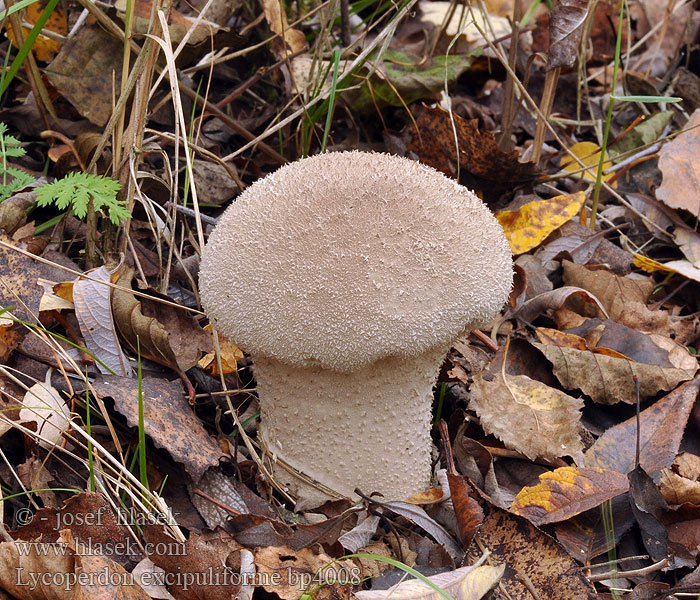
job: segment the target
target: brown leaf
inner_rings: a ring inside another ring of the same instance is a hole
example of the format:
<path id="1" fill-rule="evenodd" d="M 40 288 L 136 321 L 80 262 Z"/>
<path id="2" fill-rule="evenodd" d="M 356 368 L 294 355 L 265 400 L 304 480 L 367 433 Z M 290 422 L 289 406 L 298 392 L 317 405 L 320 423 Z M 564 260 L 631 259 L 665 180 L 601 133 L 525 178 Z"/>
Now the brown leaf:
<path id="1" fill-rule="evenodd" d="M 502 192 L 516 184 L 531 181 L 539 174 L 534 163 L 520 163 L 518 151 L 506 153 L 499 149 L 495 136 L 490 132 L 479 132 L 477 119 L 467 120 L 453 113 L 459 148 L 459 159 L 462 175 L 460 181 L 468 187 L 482 193 L 488 198 L 497 197 Z M 452 177 L 457 177 L 456 156 L 454 136 L 450 114 L 440 107 L 432 108 L 422 107 L 416 111 L 416 123 L 420 136 L 416 133 L 415 129 L 411 130 L 412 137 L 407 147 L 418 155 L 421 161 Z"/>
<path id="2" fill-rule="evenodd" d="M 165 548 L 170 550 L 155 552 L 149 555 L 152 562 L 165 571 L 169 581 L 168 590 L 179 600 L 232 600 L 240 589 L 241 546 L 229 535 L 222 531 L 198 533 L 192 529 L 186 542 L 177 542 L 171 537 L 165 534 L 163 526 L 158 525 L 144 526 L 144 537 L 152 549 Z"/>
<path id="3" fill-rule="evenodd" d="M 135 352 L 140 351 L 141 355 L 158 363 L 183 372 L 193 367 L 203 354 L 210 351 L 213 344 L 212 339 L 186 311 L 158 302 L 154 293 L 154 300 L 140 297 L 115 289 L 112 304 L 116 327 L 124 342 Z M 125 269 L 117 282 L 120 286 L 129 287 L 133 274 L 133 269 Z M 171 298 L 161 297 L 171 302 Z"/>
<path id="4" fill-rule="evenodd" d="M 122 44 L 98 25 L 85 25 L 78 30 L 76 35 L 67 41 L 49 67 L 45 68 L 44 72 L 53 86 L 72 104 L 79 113 L 96 126 L 105 126 L 112 112 L 112 91 L 115 85 L 119 88 L 120 83 Z M 115 72 L 116 82 L 112 79 Z"/>
<path id="5" fill-rule="evenodd" d="M 329 582 L 314 593 L 314 598 L 318 600 L 352 599 L 351 585 L 340 583 L 350 581 L 358 582 L 359 568 L 348 560 L 333 561 L 331 557 L 322 552 L 315 552 L 309 548 L 297 550 L 283 546 L 260 548 L 255 551 L 255 564 L 263 582 L 262 587 L 269 592 L 275 594 L 284 600 L 297 600 L 305 590 L 314 590 L 320 583 Z"/>
<path id="6" fill-rule="evenodd" d="M 700 389 L 700 376 L 691 381 L 687 382 L 640 413 L 640 464 L 652 478 L 657 479 L 662 469 L 671 465 L 677 453 L 692 408 Z M 585 465 L 589 467 L 599 467 L 627 473 L 633 469 L 635 464 L 636 432 L 636 416 L 608 429 L 585 453 Z"/>
<path id="7" fill-rule="evenodd" d="M 629 484 L 625 476 L 615 471 L 597 468 L 562 467 L 540 475 L 540 483 L 532 487 L 525 487 L 516 497 L 511 507 L 512 512 L 525 517 L 535 525 L 553 523 L 566 520 L 585 511 L 598 506 L 627 491 Z"/>
<path id="8" fill-rule="evenodd" d="M 506 446 L 522 453 L 532 460 L 539 457 L 549 459 L 565 456 L 581 457 L 583 447 L 577 431 L 583 401 L 569 396 L 562 392 L 524 375 L 509 375 L 492 368 L 490 373 L 475 375 L 469 407 L 478 414 L 484 432 L 496 435 Z"/>
<path id="9" fill-rule="evenodd" d="M 223 452 L 194 414 L 183 394 L 182 386 L 178 383 L 152 377 L 143 377 L 142 386 L 145 433 L 152 439 L 155 445 L 168 451 L 174 460 L 183 464 L 195 483 L 199 480 L 208 468 L 218 465 Z M 107 375 L 97 376 L 94 384 L 96 392 L 103 398 L 112 397 L 117 411 L 126 417 L 129 426 L 138 428 L 139 420 L 138 393 L 138 380 L 131 378 L 118 377 Z"/>
<path id="10" fill-rule="evenodd" d="M 668 536 L 666 529 L 659 520 L 668 508 L 665 501 L 653 481 L 639 464 L 628 475 L 630 488 L 629 493 L 630 503 L 632 510 L 639 525 L 643 543 L 652 560 L 656 562 L 669 557 Z"/>
<path id="11" fill-rule="evenodd" d="M 135 523 L 137 518 L 125 511 L 116 515 L 102 494 L 92 493 L 81 493 L 73 496 L 66 500 L 62 508 L 45 507 L 36 511 L 28 523 L 19 527 L 13 535 L 15 539 L 29 541 L 39 538 L 46 542 L 57 542 L 61 529 L 68 529 L 76 543 L 83 548 L 99 548 L 101 554 L 125 566 L 132 565 L 140 559 L 141 554 L 126 526 Z"/>
<path id="12" fill-rule="evenodd" d="M 462 475 L 453 474 L 448 472 L 447 476 L 449 484 L 451 496 L 457 521 L 460 531 L 460 536 L 463 546 L 466 548 L 471 544 L 472 540 L 483 520 L 483 512 L 478 502 L 469 495 L 473 492 Z"/>
<path id="13" fill-rule="evenodd" d="M 557 67 L 572 66 L 575 62 L 583 31 L 583 27 L 588 13 L 588 0 L 558 0 L 550 15 L 550 38 L 549 59 L 546 70 L 551 70 Z"/>
<path id="14" fill-rule="evenodd" d="M 672 208 L 684 209 L 697 217 L 700 213 L 700 167 L 696 158 L 700 152 L 700 109 L 696 109 L 685 127 L 686 131 L 682 132 L 673 140 L 665 144 L 660 151 L 658 165 L 663 174 L 662 184 L 656 190 L 657 198 Z"/>
<path id="15" fill-rule="evenodd" d="M 664 468 L 661 473 L 660 490 L 667 503 L 674 505 L 679 505 L 685 503 L 700 505 L 700 457 L 690 453 L 684 452 L 677 457 L 672 468 Z"/>
<path id="16" fill-rule="evenodd" d="M 615 547 L 622 537 L 636 522 L 631 510 L 627 495 L 621 495 L 611 500 L 612 520 L 612 533 L 609 525 L 604 518 L 601 509 L 597 507 L 564 522 L 556 524 L 555 531 L 558 540 L 575 559 L 583 564 L 588 565 L 595 558 Z"/>
<path id="17" fill-rule="evenodd" d="M 596 596 L 595 591 L 574 561 L 556 541 L 523 518 L 491 505 L 484 506 L 485 518 L 478 535 L 482 547 L 486 547 L 492 553 L 491 557 L 494 561 L 505 563 L 506 569 L 501 583 L 511 598 L 532 598 L 531 593 L 523 582 L 523 575 L 527 576 L 540 598 L 550 600 L 594 600 Z M 467 560 L 474 562 L 482 553 L 479 545 L 471 544 L 467 554 Z"/>
<path id="18" fill-rule="evenodd" d="M 540 294 L 524 303 L 516 310 L 511 313 L 510 316 L 521 318 L 527 322 L 531 322 L 543 313 L 550 310 L 556 310 L 562 307 L 573 298 L 577 298 L 588 306 L 594 311 L 598 311 L 605 316 L 606 313 L 604 308 L 596 296 L 581 288 L 569 286 L 564 286 Z"/>
<path id="19" fill-rule="evenodd" d="M 57 281 L 64 277 L 65 273 L 56 268 L 34 260 L 14 250 L 0 245 L 0 278 L 3 282 L 0 286 L 0 308 L 13 307 L 12 312 L 15 317 L 32 322 L 36 320 L 25 310 L 24 304 L 33 315 L 38 316 L 43 289 L 38 283 L 39 278 Z M 12 246 L 22 247 L 24 244 L 16 244 L 0 230 L 0 241 Z"/>
<path id="20" fill-rule="evenodd" d="M 667 391 L 676 387 L 679 383 L 692 378 L 697 369 L 697 364 L 693 369 L 665 368 L 657 365 L 636 362 L 613 351 L 604 353 L 599 349 L 595 352 L 587 349 L 583 350 L 567 347 L 530 342 L 540 350 L 553 365 L 554 372 L 563 387 L 567 389 L 579 389 L 596 402 L 607 404 L 613 404 L 621 401 L 630 404 L 636 403 L 636 393 L 634 377 L 638 378 L 640 398 L 644 399 L 655 395 L 660 391 Z"/>

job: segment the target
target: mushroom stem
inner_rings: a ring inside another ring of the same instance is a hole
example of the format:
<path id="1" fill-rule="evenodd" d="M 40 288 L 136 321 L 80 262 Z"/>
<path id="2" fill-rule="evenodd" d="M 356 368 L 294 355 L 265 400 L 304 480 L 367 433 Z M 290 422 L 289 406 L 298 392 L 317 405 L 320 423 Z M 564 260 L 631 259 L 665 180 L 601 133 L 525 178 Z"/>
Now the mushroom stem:
<path id="1" fill-rule="evenodd" d="M 356 499 L 353 489 L 358 488 L 366 494 L 379 492 L 388 500 L 402 500 L 429 487 L 431 475 L 431 409 L 434 387 L 447 347 L 428 351 L 411 359 L 392 357 L 379 360 L 365 369 L 344 373 L 321 368 L 291 366 L 277 360 L 253 356 L 261 407 L 261 434 L 272 456 L 274 477 L 297 497 L 318 504 L 330 497 L 273 461 L 278 457 L 295 469 L 340 495 Z"/>

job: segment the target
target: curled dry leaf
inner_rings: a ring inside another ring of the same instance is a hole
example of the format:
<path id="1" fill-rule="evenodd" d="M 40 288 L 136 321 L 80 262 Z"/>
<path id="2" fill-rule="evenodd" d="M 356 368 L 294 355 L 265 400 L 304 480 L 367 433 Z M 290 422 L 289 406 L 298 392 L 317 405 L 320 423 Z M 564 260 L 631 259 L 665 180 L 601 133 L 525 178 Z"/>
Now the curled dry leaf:
<path id="1" fill-rule="evenodd" d="M 581 461 L 583 448 L 578 432 L 578 427 L 583 401 L 570 396 L 524 375 L 513 375 L 494 371 L 475 375 L 469 405 L 479 416 L 484 431 L 497 437 L 508 447 L 522 453 L 532 460 L 537 458 L 552 459 L 564 456 L 571 456 L 577 461 Z"/>
<path id="2" fill-rule="evenodd" d="M 585 200 L 585 194 L 581 191 L 573 194 L 557 196 L 553 198 L 528 202 L 515 211 L 501 211 L 494 214 L 504 230 L 512 251 L 516 255 L 524 253 L 536 247 L 554 231 L 579 213 Z"/>
<path id="3" fill-rule="evenodd" d="M 457 600 L 479 600 L 485 596 L 498 585 L 505 570 L 505 565 L 492 566 L 483 564 L 478 566 L 470 566 L 462 567 L 453 571 L 432 576 L 427 578 L 451 597 Z M 361 600 L 439 600 L 440 597 L 435 590 L 420 580 L 416 579 L 410 579 L 401 582 L 385 590 L 376 590 L 355 592 L 355 596 Z"/>
<path id="4" fill-rule="evenodd" d="M 112 373 L 121 376 L 128 377 L 132 376 L 132 369 L 120 345 L 114 325 L 111 303 L 111 287 L 92 280 L 84 279 L 77 279 L 73 284 L 73 297 L 75 312 L 87 349 L 98 359 L 97 366 L 100 372 L 104 374 Z M 89 273 L 92 278 L 107 283 L 111 281 L 111 273 L 103 266 Z"/>
<path id="5" fill-rule="evenodd" d="M 516 497 L 511 507 L 512 512 L 525 517 L 535 525 L 542 525 L 566 520 L 589 509 L 597 507 L 628 490 L 629 484 L 626 476 L 615 471 L 598 468 L 562 467 L 540 475 L 540 483 L 535 486 L 523 488 Z"/>
<path id="6" fill-rule="evenodd" d="M 685 383 L 640 413 L 640 464 L 654 479 L 658 478 L 662 469 L 671 466 L 677 453 L 692 408 L 700 390 L 700 376 L 691 381 Z M 621 473 L 627 473 L 634 469 L 637 425 L 635 416 L 606 430 L 586 452 L 584 462 L 586 467 L 598 467 L 615 470 Z"/>
<path id="7" fill-rule="evenodd" d="M 71 416 L 69 409 L 57 390 L 50 384 L 51 369 L 48 370 L 45 382 L 38 382 L 28 389 L 22 401 L 23 406 L 19 414 L 19 420 L 28 423 L 35 422 L 39 445 L 46 449 L 50 449 L 61 441 L 64 432 L 69 429 Z"/>
<path id="8" fill-rule="evenodd" d="M 672 467 L 663 469 L 661 473 L 660 490 L 667 504 L 678 505 L 686 503 L 700 505 L 700 456 L 684 452 L 677 457 Z"/>
<path id="9" fill-rule="evenodd" d="M 596 296 L 585 290 L 577 287 L 569 286 L 564 286 L 553 290 L 545 292 L 529 300 L 523 304 L 516 310 L 511 313 L 510 316 L 520 318 L 527 322 L 531 322 L 546 311 L 559 309 L 565 305 L 567 301 L 574 297 L 580 298 L 583 302 L 592 306 L 593 310 L 597 310 L 603 315 L 607 317 L 606 310 Z"/>
<path id="10" fill-rule="evenodd" d="M 550 15 L 550 46 L 548 54 L 549 60 L 546 69 L 551 70 L 557 67 L 572 66 L 575 60 L 583 32 L 583 28 L 588 12 L 588 0 L 558 0 Z"/>
<path id="11" fill-rule="evenodd" d="M 133 352 L 140 351 L 141 355 L 158 363 L 183 372 L 193 367 L 202 355 L 212 349 L 212 339 L 187 312 L 166 304 L 160 303 L 155 295 L 153 300 L 137 296 L 115 288 L 113 295 L 113 309 L 116 327 L 122 339 Z M 123 287 L 129 287 L 133 274 L 133 269 L 125 269 L 117 283 Z M 173 302 L 167 296 L 162 298 Z"/>

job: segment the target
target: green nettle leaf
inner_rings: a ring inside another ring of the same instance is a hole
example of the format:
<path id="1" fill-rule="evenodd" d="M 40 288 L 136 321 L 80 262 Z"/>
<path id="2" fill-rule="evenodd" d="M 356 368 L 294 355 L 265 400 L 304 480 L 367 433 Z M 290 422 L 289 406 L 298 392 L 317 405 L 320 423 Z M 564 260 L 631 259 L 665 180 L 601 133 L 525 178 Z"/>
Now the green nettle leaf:
<path id="1" fill-rule="evenodd" d="M 37 194 L 38 206 L 47 206 L 53 204 L 62 210 L 70 208 L 71 212 L 80 219 L 86 217 L 90 201 L 92 201 L 95 210 L 101 212 L 107 216 L 113 224 L 117 225 L 125 219 L 131 217 L 131 212 L 127 209 L 124 201 L 117 199 L 117 194 L 120 188 L 119 183 L 111 178 L 84 173 L 76 172 L 68 175 L 62 179 L 38 188 Z"/>

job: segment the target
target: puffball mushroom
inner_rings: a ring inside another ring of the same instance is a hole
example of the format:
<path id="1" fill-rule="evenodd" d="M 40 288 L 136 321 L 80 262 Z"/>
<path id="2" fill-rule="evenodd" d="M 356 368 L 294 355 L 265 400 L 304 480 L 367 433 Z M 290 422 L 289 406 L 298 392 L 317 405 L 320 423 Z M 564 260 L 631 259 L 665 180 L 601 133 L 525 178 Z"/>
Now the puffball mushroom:
<path id="1" fill-rule="evenodd" d="M 355 497 L 353 491 L 380 492 L 387 499 L 403 499 L 429 487 L 431 476 L 431 393 L 444 358 L 454 340 L 490 320 L 502 307 L 512 286 L 512 255 L 500 224 L 476 195 L 434 169 L 408 159 L 385 154 L 353 151 L 318 155 L 288 164 L 250 186 L 224 213 L 203 250 L 199 280 L 202 305 L 216 329 L 251 355 L 261 406 L 260 436 L 273 459 L 274 478 L 296 495 L 318 503 L 335 495 Z M 323 485 L 325 493 L 309 483 L 310 479 Z"/>

